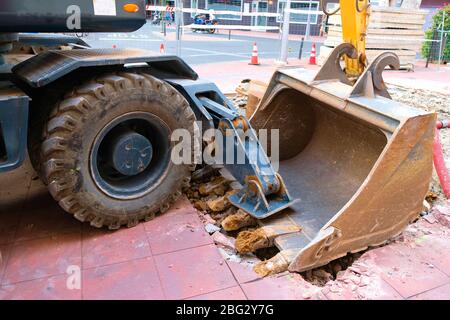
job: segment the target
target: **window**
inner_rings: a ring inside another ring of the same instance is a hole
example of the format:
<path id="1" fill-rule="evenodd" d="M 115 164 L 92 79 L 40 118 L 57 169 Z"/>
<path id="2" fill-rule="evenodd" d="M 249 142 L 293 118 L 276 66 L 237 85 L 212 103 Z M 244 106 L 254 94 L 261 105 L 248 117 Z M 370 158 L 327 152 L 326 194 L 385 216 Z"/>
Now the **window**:
<path id="1" fill-rule="evenodd" d="M 219 11 L 229 11 L 242 12 L 243 0 L 207 0 L 206 3 L 206 9 L 211 9 Z M 223 14 L 214 14 L 214 15 L 216 19 L 231 20 L 242 20 L 242 17 L 237 15 Z"/>
<path id="2" fill-rule="evenodd" d="M 313 12 L 315 12 L 319 11 L 319 1 L 297 1 L 293 0 L 295 1 L 291 1 L 291 9 L 297 10 L 301 10 L 305 11 L 310 10 Z M 304 13 L 299 14 L 297 13 L 290 13 L 290 23 L 297 24 L 307 24 L 308 18 L 308 14 Z M 318 20 L 318 13 L 311 13 L 310 16 L 310 24 L 317 24 Z M 285 4 L 285 0 L 280 0 L 278 3 L 278 9 L 277 13 L 282 14 Z M 277 22 L 282 22 L 282 16 L 277 16 Z"/>
<path id="3" fill-rule="evenodd" d="M 190 8 L 193 9 L 198 9 L 198 0 L 190 0 Z M 194 18 L 195 17 L 197 13 L 195 12 L 191 12 L 191 18 Z"/>

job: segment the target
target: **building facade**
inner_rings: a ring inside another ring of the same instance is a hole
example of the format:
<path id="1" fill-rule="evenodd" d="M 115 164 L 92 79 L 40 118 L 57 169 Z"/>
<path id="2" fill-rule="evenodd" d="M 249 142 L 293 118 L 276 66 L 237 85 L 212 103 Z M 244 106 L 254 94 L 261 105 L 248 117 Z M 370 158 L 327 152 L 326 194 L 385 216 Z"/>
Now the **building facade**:
<path id="1" fill-rule="evenodd" d="M 258 12 L 259 13 L 281 13 L 285 6 L 286 0 L 183 0 L 183 8 L 199 9 L 221 11 L 230 11 L 248 13 Z M 291 0 L 291 8 L 293 9 L 306 11 L 310 10 L 312 14 L 300 13 L 292 13 L 290 17 L 290 34 L 305 34 L 309 21 L 310 29 L 310 35 L 315 36 L 319 35 L 324 15 L 317 12 L 320 11 L 320 0 Z M 280 26 L 280 17 L 270 16 L 244 16 L 220 14 L 215 14 L 215 18 L 219 21 L 219 24 L 230 25 L 234 25 L 257 26 L 261 27 L 268 26 Z M 420 7 L 430 11 L 430 16 L 437 8 L 442 7 L 445 1 L 439 0 L 423 0 Z M 152 5 L 167 6 L 175 6 L 175 0 L 149 0 L 148 3 Z M 184 13 L 184 23 L 187 24 L 193 23 L 194 13 Z M 328 2 L 331 6 L 338 5 L 339 0 L 329 0 Z M 371 0 L 372 5 L 376 6 L 380 0 Z M 398 0 L 397 6 L 401 5 L 402 0 Z M 427 28 L 427 22 L 424 27 Z M 426 18 L 428 23 L 429 17 Z"/>
<path id="2" fill-rule="evenodd" d="M 286 0 L 183 0 L 183 7 L 185 8 L 221 11 L 228 11 L 248 13 L 258 12 L 263 14 L 268 13 L 281 13 L 286 3 Z M 299 10 L 310 10 L 313 14 L 291 14 L 290 19 L 290 33 L 295 34 L 305 34 L 309 19 L 310 27 L 310 35 L 319 35 L 322 19 L 322 15 L 317 13 L 319 10 L 319 1 L 307 0 L 291 0 L 291 8 Z M 257 26 L 261 27 L 268 26 L 280 26 L 281 21 L 279 16 L 244 16 L 220 14 L 215 14 L 215 18 L 219 21 L 219 24 L 230 25 L 234 25 Z M 150 0 L 147 4 L 159 6 L 175 6 L 175 1 L 169 0 Z M 184 23 L 187 24 L 193 23 L 194 13 L 184 13 Z M 330 1 L 331 2 L 338 2 L 338 0 Z"/>
<path id="3" fill-rule="evenodd" d="M 257 12 L 262 14 L 267 13 L 281 13 L 287 1 L 281 0 L 184 0 L 184 7 L 210 10 L 231 11 L 249 13 Z M 319 1 L 297 0 L 291 0 L 291 8 L 299 10 L 311 10 L 312 14 L 296 14 L 291 14 L 290 19 L 290 33 L 297 34 L 305 34 L 307 24 L 309 18 L 310 26 L 310 35 L 319 35 L 322 18 L 322 15 L 316 13 L 319 9 Z M 215 18 L 222 24 L 228 24 L 265 27 L 263 26 L 279 26 L 282 18 L 273 16 L 252 16 L 220 15 L 215 14 Z M 192 23 L 192 19 L 195 14 L 185 14 L 185 23 Z"/>

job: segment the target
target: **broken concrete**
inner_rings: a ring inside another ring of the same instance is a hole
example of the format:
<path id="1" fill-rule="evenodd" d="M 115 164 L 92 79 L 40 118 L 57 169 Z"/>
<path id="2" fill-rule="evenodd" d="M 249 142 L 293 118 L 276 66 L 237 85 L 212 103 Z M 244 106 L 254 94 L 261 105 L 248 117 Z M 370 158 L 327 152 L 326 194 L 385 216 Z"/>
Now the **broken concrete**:
<path id="1" fill-rule="evenodd" d="M 218 227 L 214 224 L 209 223 L 205 225 L 205 229 L 209 234 L 213 234 L 221 230 L 222 229 Z"/>
<path id="2" fill-rule="evenodd" d="M 265 277 L 271 275 L 280 273 L 286 271 L 288 268 L 289 264 L 288 260 L 286 260 L 282 254 L 283 253 L 278 253 L 278 254 L 271 258 L 271 259 L 264 261 L 262 261 L 255 265 L 254 270 L 257 274 L 263 277 Z"/>
<path id="3" fill-rule="evenodd" d="M 440 222 L 439 223 L 446 227 L 450 228 L 450 208 L 447 204 L 447 206 L 441 205 L 437 205 L 433 208 L 432 213 L 433 215 L 436 220 Z"/>
<path id="4" fill-rule="evenodd" d="M 208 208 L 213 211 L 215 212 L 219 212 L 224 210 L 231 206 L 226 196 L 222 196 L 220 197 L 208 200 L 206 203 Z"/>
<path id="5" fill-rule="evenodd" d="M 239 209 L 236 214 L 231 215 L 227 217 L 223 220 L 221 224 L 225 231 L 235 231 L 245 227 L 256 226 L 257 224 L 257 220 L 245 212 L 243 210 Z"/>
<path id="6" fill-rule="evenodd" d="M 235 246 L 235 239 L 231 237 L 225 235 L 219 231 L 217 231 L 213 233 L 212 238 L 215 243 L 216 244 L 222 247 L 223 247 L 236 251 Z"/>
<path id="7" fill-rule="evenodd" d="M 222 177 L 217 177 L 211 181 L 200 185 L 199 190 L 200 195 L 205 196 L 209 196 L 207 195 L 214 194 L 220 196 L 224 195 L 228 188 L 228 184 L 227 180 Z"/>
<path id="8" fill-rule="evenodd" d="M 253 230 L 248 230 L 240 232 L 236 240 L 236 248 L 239 253 L 249 253 L 254 252 L 259 249 L 270 247 L 273 245 L 273 241 L 268 235 L 264 228 L 261 228 Z"/>

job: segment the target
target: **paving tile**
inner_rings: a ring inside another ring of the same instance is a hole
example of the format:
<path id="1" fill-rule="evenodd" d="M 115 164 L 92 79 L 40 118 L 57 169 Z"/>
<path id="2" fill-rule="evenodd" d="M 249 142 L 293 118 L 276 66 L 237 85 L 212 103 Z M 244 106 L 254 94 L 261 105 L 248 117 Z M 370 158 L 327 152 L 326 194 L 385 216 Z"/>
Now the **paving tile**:
<path id="1" fill-rule="evenodd" d="M 170 210 L 163 215 L 157 217 L 151 221 L 145 223 L 144 225 L 150 243 L 151 249 L 153 254 L 161 254 L 200 246 L 212 243 L 212 239 L 204 229 L 204 227 L 191 203 L 184 197 L 174 204 Z"/>
<path id="2" fill-rule="evenodd" d="M 67 233 L 81 232 L 81 223 L 75 219 L 69 214 L 62 210 L 54 200 L 49 195 L 45 194 L 36 199 L 32 199 L 24 208 L 18 229 L 16 234 L 15 241 L 21 241 L 42 238 Z"/>
<path id="3" fill-rule="evenodd" d="M 67 285 L 68 275 L 58 275 L 60 276 L 55 276 L 17 283 L 10 285 L 0 287 L 0 299 L 3 300 L 74 300 L 81 299 L 81 290 L 76 288 L 70 289 Z"/>
<path id="4" fill-rule="evenodd" d="M 181 299 L 196 296 L 231 287 L 236 286 L 237 284 L 231 272 L 213 244 L 179 251 L 155 256 L 155 260 L 166 297 L 170 299 Z"/>
<path id="5" fill-rule="evenodd" d="M 414 296 L 409 299 L 416 300 L 450 300 L 450 283 L 445 285 L 425 292 L 415 296 Z"/>
<path id="6" fill-rule="evenodd" d="M 225 289 L 194 297 L 193 297 L 188 300 L 246 300 L 246 296 L 245 295 L 239 286 L 235 286 L 235 287 Z"/>
<path id="7" fill-rule="evenodd" d="M 6 268 L 7 263 L 11 249 L 11 245 L 0 245 L 0 283 L 1 285 L 1 280 L 3 276 L 4 272 Z"/>
<path id="8" fill-rule="evenodd" d="M 374 262 L 381 273 L 382 278 L 391 286 L 405 298 L 407 298 L 417 294 L 440 286 L 450 281 L 449 277 L 432 265 L 423 259 L 416 250 L 407 246 L 399 244 L 391 244 L 391 245 L 371 250 L 369 254 L 373 257 Z"/>
<path id="9" fill-rule="evenodd" d="M 231 261 L 226 261 L 233 274 L 239 283 L 244 283 L 257 280 L 257 279 L 261 279 L 261 278 L 258 274 L 253 271 L 253 267 L 249 264 L 245 264 Z"/>
<path id="10" fill-rule="evenodd" d="M 378 275 L 371 275 L 368 279 L 367 285 L 360 286 L 350 283 L 336 282 L 334 281 L 320 290 L 328 299 L 333 300 L 402 300 L 403 298 L 400 294 Z"/>
<path id="11" fill-rule="evenodd" d="M 450 277 L 450 242 L 448 238 L 440 237 L 437 233 L 432 235 L 425 235 L 415 240 L 419 245 L 413 249 L 423 258 L 423 260 L 437 267 L 441 271 Z"/>
<path id="12" fill-rule="evenodd" d="M 122 228 L 116 231 L 109 231 L 105 229 L 98 229 L 85 225 L 83 228 L 82 247 L 83 263 L 83 269 L 101 266 L 151 256 L 150 248 L 143 225 L 140 224 L 132 228 Z"/>
<path id="13" fill-rule="evenodd" d="M 91 300 L 104 299 L 110 299 L 114 300 L 119 299 L 163 299 L 164 297 L 158 276 L 157 270 L 151 257 L 130 261 L 102 267 L 95 268 L 83 271 L 82 290 L 83 288 L 83 298 Z"/>
<path id="14" fill-rule="evenodd" d="M 19 206 L 24 203 L 27 196 L 30 183 L 31 179 L 34 174 L 34 172 L 29 161 L 25 161 L 24 165 L 20 168 L 6 173 L 2 173 L 2 177 L 0 181 L 0 208 L 15 207 Z"/>
<path id="15" fill-rule="evenodd" d="M 249 300 L 287 300 L 285 299 L 302 300 L 314 298 L 314 297 L 320 290 L 303 280 L 301 276 L 297 274 L 287 274 L 287 275 L 267 277 L 263 279 L 247 283 L 241 285 L 244 292 Z"/>
<path id="16" fill-rule="evenodd" d="M 72 233 L 27 241 L 23 241 L 13 244 L 4 275 L 2 285 L 16 283 L 22 281 L 31 280 L 66 273 L 68 267 L 72 265 L 81 266 L 81 236 L 77 233 Z"/>
<path id="17" fill-rule="evenodd" d="M 47 197 L 48 201 L 54 200 L 53 199 L 50 195 L 47 187 L 38 176 L 36 173 L 32 176 L 31 182 L 30 182 L 27 196 L 27 200 L 26 204 L 31 202 L 34 199 L 40 198 Z"/>
<path id="18" fill-rule="evenodd" d="M 0 245 L 11 243 L 13 242 L 19 224 L 21 212 L 20 210 L 16 210 L 10 209 L 12 210 L 6 210 L 0 213 Z"/>

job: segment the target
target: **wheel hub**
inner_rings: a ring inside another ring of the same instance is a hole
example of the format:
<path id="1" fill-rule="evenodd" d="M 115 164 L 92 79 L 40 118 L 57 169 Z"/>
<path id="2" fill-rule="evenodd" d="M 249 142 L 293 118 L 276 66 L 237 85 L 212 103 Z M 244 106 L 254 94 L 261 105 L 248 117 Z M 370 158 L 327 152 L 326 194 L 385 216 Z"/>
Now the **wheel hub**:
<path id="1" fill-rule="evenodd" d="M 142 172 L 147 168 L 151 161 L 153 154 L 153 148 L 151 142 L 144 136 L 132 131 L 128 131 L 120 134 L 111 140 L 111 162 L 113 167 L 122 174 L 128 176 L 132 176 Z"/>
<path id="2" fill-rule="evenodd" d="M 148 192 L 163 178 L 170 163 L 170 129 L 162 119 L 150 113 L 137 111 L 124 114 L 114 119 L 101 129 L 93 143 L 90 156 L 91 174 L 97 186 L 106 194 L 117 199 L 130 199 L 139 197 Z"/>

